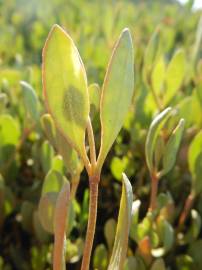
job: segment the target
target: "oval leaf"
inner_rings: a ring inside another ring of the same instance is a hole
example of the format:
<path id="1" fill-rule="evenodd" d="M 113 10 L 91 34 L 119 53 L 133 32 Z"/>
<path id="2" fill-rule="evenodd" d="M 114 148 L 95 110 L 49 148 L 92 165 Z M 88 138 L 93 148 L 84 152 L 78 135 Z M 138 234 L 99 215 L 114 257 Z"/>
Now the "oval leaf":
<path id="1" fill-rule="evenodd" d="M 130 227 L 132 210 L 133 196 L 132 187 L 130 183 L 130 182 L 125 174 L 123 174 L 123 180 L 122 193 L 120 207 L 118 221 L 116 232 L 115 240 L 113 249 L 112 254 L 108 268 L 108 270 L 116 270 L 123 269 L 124 264 L 127 250 L 128 240 L 128 236 Z"/>
<path id="2" fill-rule="evenodd" d="M 102 131 L 101 140 L 101 146 L 99 155 L 98 162 L 101 167 L 106 156 L 117 136 L 123 124 L 126 115 L 128 111 L 130 106 L 134 88 L 134 57 L 133 46 L 131 36 L 129 30 L 125 29 L 122 33 L 118 40 L 116 44 L 106 73 L 102 91 L 101 95 L 100 106 L 100 115 Z"/>
<path id="3" fill-rule="evenodd" d="M 85 131 L 90 108 L 89 102 L 86 73 L 81 59 L 77 49 L 72 39 L 62 28 L 57 25 L 54 25 L 49 35 L 43 50 L 43 63 L 42 67 L 43 73 L 43 88 L 45 99 L 49 113 L 51 114 L 58 128 L 69 142 L 79 153 L 82 157 L 86 155 L 84 142 L 85 136 Z"/>

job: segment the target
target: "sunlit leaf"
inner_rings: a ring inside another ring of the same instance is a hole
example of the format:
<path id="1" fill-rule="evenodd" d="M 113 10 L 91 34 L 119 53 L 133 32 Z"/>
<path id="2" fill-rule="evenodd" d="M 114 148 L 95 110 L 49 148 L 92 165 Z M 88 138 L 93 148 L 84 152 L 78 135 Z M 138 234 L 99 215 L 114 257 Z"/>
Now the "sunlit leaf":
<path id="1" fill-rule="evenodd" d="M 123 268 L 124 263 L 127 250 L 128 241 L 128 237 L 130 226 L 131 220 L 132 206 L 133 196 L 132 187 L 126 175 L 124 173 L 123 176 L 123 183 L 121 200 L 120 204 L 120 208 L 117 227 L 116 232 L 115 240 L 113 249 L 110 261 L 108 268 L 108 270 L 118 270 Z"/>
<path id="2" fill-rule="evenodd" d="M 77 49 L 72 39 L 62 28 L 57 25 L 54 25 L 49 35 L 43 50 L 43 86 L 45 99 L 49 113 L 51 114 L 58 128 L 71 145 L 75 147 L 81 156 L 86 156 L 85 147 L 85 131 L 90 108 L 89 101 L 86 75 L 84 67 Z"/>
<path id="3" fill-rule="evenodd" d="M 114 49 L 106 74 L 101 95 L 100 108 L 100 115 L 102 131 L 101 140 L 101 146 L 98 160 L 99 166 L 102 166 L 104 160 L 108 152 L 116 138 L 123 124 L 125 118 L 130 106 L 134 88 L 134 55 L 132 41 L 130 33 L 128 29 L 125 29 L 122 33 L 117 42 Z"/>
<path id="4" fill-rule="evenodd" d="M 177 89 L 178 90 L 182 83 L 184 78 L 186 69 L 186 65 L 185 52 L 182 50 L 178 50 L 174 55 L 169 64 L 166 71 L 165 84 L 166 91 L 164 95 L 164 104 L 167 104 L 173 97 L 176 93 Z"/>
<path id="5" fill-rule="evenodd" d="M 159 95 L 163 89 L 163 85 L 165 73 L 166 66 L 165 68 L 165 62 L 163 57 L 161 57 L 156 64 L 153 69 L 152 75 L 151 76 L 151 80 L 153 89 L 157 95 Z"/>

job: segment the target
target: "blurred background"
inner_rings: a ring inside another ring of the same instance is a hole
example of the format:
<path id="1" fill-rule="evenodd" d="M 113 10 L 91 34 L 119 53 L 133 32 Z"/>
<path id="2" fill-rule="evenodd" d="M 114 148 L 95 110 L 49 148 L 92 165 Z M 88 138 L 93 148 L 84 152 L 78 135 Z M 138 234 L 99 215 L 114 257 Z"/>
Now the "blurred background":
<path id="1" fill-rule="evenodd" d="M 51 260 L 53 236 L 40 220 L 38 206 L 45 179 L 54 182 L 59 174 L 69 176 L 63 160 L 48 142 L 40 122 L 40 117 L 45 111 L 42 93 L 41 70 L 41 53 L 47 36 L 53 24 L 58 23 L 71 35 L 77 46 L 86 68 L 89 84 L 96 83 L 102 86 L 106 68 L 114 44 L 123 28 L 129 27 L 133 37 L 135 53 L 135 93 L 133 103 L 123 128 L 107 158 L 100 187 L 99 198 L 98 220 L 92 260 L 92 269 L 106 270 L 107 265 L 116 223 L 121 191 L 121 174 L 124 170 L 133 184 L 134 197 L 142 201 L 139 216 L 140 224 L 149 205 L 150 179 L 145 160 L 144 148 L 147 131 L 154 116 L 159 110 L 150 90 L 150 86 L 145 77 L 156 69 L 153 81 L 157 89 L 161 82 L 161 68 L 157 69 L 162 63 L 166 68 L 178 50 L 183 50 L 183 62 L 178 81 L 172 92 L 158 92 L 162 110 L 170 105 L 179 111 L 178 117 L 184 117 L 186 121 L 186 132 L 175 168 L 160 181 L 160 190 L 172 206 L 174 213 L 170 222 L 173 240 L 172 245 L 161 255 L 167 268 L 181 270 L 202 269 L 202 258 L 200 254 L 202 247 L 201 229 L 202 197 L 200 193 L 201 185 L 197 186 L 198 192 L 194 205 L 196 212 L 194 222 L 191 216 L 181 235 L 182 241 L 176 238 L 175 231 L 178 217 L 192 186 L 193 176 L 187 160 L 187 151 L 192 140 L 202 127 L 202 22 L 201 15 L 202 1 L 148 0 L 109 0 L 0 0 L 0 270 L 38 270 L 51 269 Z M 66 257 L 68 269 L 79 269 L 86 229 L 88 210 L 88 185 L 86 173 L 82 171 L 81 179 L 73 205 L 71 224 L 68 234 Z M 131 259 L 126 264 L 125 270 L 150 269 L 150 263 L 139 248 L 136 236 L 131 231 L 128 255 Z M 34 92 L 34 107 L 29 107 L 29 100 L 19 82 L 26 81 Z M 99 147 L 99 118 L 95 115 L 93 125 Z M 156 247 L 162 243 L 154 240 L 152 244 Z M 152 63 L 148 60 L 152 50 Z M 202 176 L 202 166 L 200 162 L 200 171 Z"/>

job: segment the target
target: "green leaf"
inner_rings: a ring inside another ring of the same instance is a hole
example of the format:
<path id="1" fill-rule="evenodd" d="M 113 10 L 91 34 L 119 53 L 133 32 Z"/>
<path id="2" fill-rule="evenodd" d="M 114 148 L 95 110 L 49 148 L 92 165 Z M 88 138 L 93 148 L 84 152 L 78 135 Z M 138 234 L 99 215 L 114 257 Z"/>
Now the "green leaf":
<path id="1" fill-rule="evenodd" d="M 43 130 L 45 133 L 49 141 L 52 145 L 55 149 L 57 145 L 56 140 L 56 130 L 54 122 L 50 114 L 44 114 L 41 118 L 41 123 Z"/>
<path id="2" fill-rule="evenodd" d="M 50 233 L 52 233 L 54 232 L 53 223 L 54 218 L 55 206 L 58 194 L 59 193 L 52 192 L 50 193 L 45 193 L 40 199 L 38 209 L 38 213 L 41 224 L 44 230 Z"/>
<path id="3" fill-rule="evenodd" d="M 41 121 L 42 126 L 46 135 L 50 142 L 57 150 L 59 154 L 63 157 L 64 163 L 68 172 L 72 175 L 70 176 L 78 175 L 83 169 L 83 164 L 81 160 L 79 158 L 77 153 L 69 144 L 63 135 L 56 129 L 55 124 L 50 114 L 46 114 L 42 116 Z"/>
<path id="4" fill-rule="evenodd" d="M 172 111 L 173 110 L 169 107 L 163 111 L 158 115 L 155 117 L 150 126 L 146 140 L 145 148 L 145 152 L 147 165 L 151 173 L 154 169 L 154 161 L 153 163 L 155 148 L 156 144 L 159 133 L 163 126 L 170 116 Z"/>
<path id="5" fill-rule="evenodd" d="M 128 236 L 130 227 L 131 219 L 132 208 L 133 196 L 132 187 L 126 175 L 124 173 L 123 176 L 123 183 L 121 199 L 120 206 L 118 221 L 116 232 L 115 240 L 113 249 L 110 261 L 108 268 L 108 270 L 118 270 L 123 268 L 127 250 L 128 240 Z"/>
<path id="6" fill-rule="evenodd" d="M 125 171 L 129 162 L 128 158 L 125 156 L 121 159 L 117 157 L 114 157 L 111 162 L 110 167 L 112 174 L 115 178 L 115 179 L 120 180 L 121 180 L 123 170 L 124 171 Z"/>
<path id="7" fill-rule="evenodd" d="M 41 242 L 46 244 L 49 239 L 49 235 L 42 225 L 41 222 L 39 215 L 39 212 L 37 211 L 36 210 L 33 214 L 33 226 L 36 238 Z"/>
<path id="8" fill-rule="evenodd" d="M 190 171 L 192 175 L 192 183 L 194 191 L 198 194 L 202 191 L 201 173 L 202 163 L 202 129 L 194 138 L 191 143 L 189 147 L 188 154 L 188 162 Z"/>
<path id="9" fill-rule="evenodd" d="M 169 138 L 168 142 L 166 144 L 163 156 L 163 169 L 161 173 L 161 176 L 166 174 L 171 170 L 174 165 L 176 161 L 177 154 L 182 138 L 182 137 L 184 130 L 185 123 L 184 119 L 181 119 L 176 127 L 173 131 Z"/>
<path id="10" fill-rule="evenodd" d="M 66 227 L 68 215 L 68 211 L 70 202 L 70 186 L 68 182 L 66 182 L 63 186 L 63 187 L 58 196 L 56 203 L 55 211 L 54 216 L 54 244 L 53 265 L 53 269 L 64 270 L 66 269 L 65 264 L 65 253 L 66 253 L 65 249 L 66 231 Z"/>
<path id="11" fill-rule="evenodd" d="M 84 245 L 84 240 L 81 238 L 77 238 L 77 240 L 73 243 L 68 239 L 67 238 L 66 245 L 66 253 L 65 258 L 66 256 L 66 261 L 70 262 L 71 263 L 75 263 L 79 261 L 80 260 L 83 253 Z"/>
<path id="12" fill-rule="evenodd" d="M 196 34 L 195 44 L 194 44 L 192 56 L 193 64 L 197 59 L 198 55 L 200 51 L 202 39 L 202 16 L 201 16 L 198 23 Z"/>
<path id="13" fill-rule="evenodd" d="M 44 172 L 47 173 L 52 166 L 52 160 L 54 155 L 54 151 L 52 147 L 49 143 L 48 141 L 44 141 L 41 147 L 41 153 L 40 158 L 42 167 Z"/>
<path id="14" fill-rule="evenodd" d="M 131 103 L 134 87 L 134 55 L 132 41 L 130 33 L 128 29 L 124 29 L 115 46 L 105 77 L 102 90 L 100 104 L 100 115 L 102 131 L 101 138 L 101 146 L 98 161 L 99 166 L 101 167 L 107 154 L 116 138 L 122 126 L 130 105 Z"/>
<path id="15" fill-rule="evenodd" d="M 166 67 L 165 66 L 165 62 L 163 57 L 161 57 L 156 64 L 153 69 L 152 75 L 151 76 L 151 80 L 153 89 L 157 95 L 159 95 L 163 89 L 163 85 L 165 74 Z"/>
<path id="16" fill-rule="evenodd" d="M 67 179 L 60 173 L 58 171 L 50 170 L 46 176 L 44 182 L 43 181 L 42 192 L 42 196 L 47 193 L 52 192 L 60 192 L 60 191 L 62 187 L 67 181 Z"/>
<path id="17" fill-rule="evenodd" d="M 70 144 L 77 150 L 82 157 L 86 157 L 85 142 L 85 132 L 90 109 L 86 73 L 81 58 L 75 45 L 71 38 L 62 28 L 57 25 L 54 25 L 49 35 L 43 50 L 43 86 L 45 99 L 48 110 L 56 123 L 57 127 Z"/>
<path id="18" fill-rule="evenodd" d="M 116 229 L 116 222 L 115 220 L 111 218 L 112 219 L 108 219 L 104 226 L 104 233 L 108 248 L 111 251 L 112 250 L 115 237 Z"/>
<path id="19" fill-rule="evenodd" d="M 149 78 L 150 78 L 153 67 L 153 66 L 158 58 L 160 53 L 160 31 L 159 27 L 158 27 L 153 34 L 150 39 L 145 51 L 144 58 L 143 75 L 145 83 L 149 84 Z"/>
<path id="20" fill-rule="evenodd" d="M 174 242 L 174 230 L 173 228 L 168 221 L 163 218 L 165 217 L 161 217 L 158 221 L 157 228 L 158 232 L 158 236 L 159 236 L 162 243 L 162 246 L 157 248 L 152 249 L 152 251 L 151 252 L 154 257 L 161 257 L 165 254 L 171 249 Z"/>
<path id="21" fill-rule="evenodd" d="M 106 247 L 102 244 L 101 244 L 97 246 L 94 253 L 93 260 L 93 265 L 94 269 L 105 270 L 107 269 L 108 257 L 107 251 Z"/>
<path id="22" fill-rule="evenodd" d="M 183 81 L 185 75 L 186 69 L 186 65 L 185 52 L 182 50 L 178 50 L 174 55 L 171 60 L 167 68 L 165 80 L 165 84 L 166 92 L 164 96 L 164 104 L 166 104 L 173 98 L 176 93 L 176 92 L 180 87 Z"/>
<path id="23" fill-rule="evenodd" d="M 22 92 L 25 106 L 28 113 L 30 114 L 31 118 L 35 120 L 36 121 L 38 121 L 39 117 L 38 104 L 38 99 L 35 91 L 30 84 L 24 81 L 21 81 L 20 83 L 22 87 Z"/>
<path id="24" fill-rule="evenodd" d="M 7 114 L 4 114 L 0 115 L 0 142 L 1 146 L 8 144 L 11 145 L 17 145 L 20 135 L 20 131 L 18 123 L 13 117 Z"/>

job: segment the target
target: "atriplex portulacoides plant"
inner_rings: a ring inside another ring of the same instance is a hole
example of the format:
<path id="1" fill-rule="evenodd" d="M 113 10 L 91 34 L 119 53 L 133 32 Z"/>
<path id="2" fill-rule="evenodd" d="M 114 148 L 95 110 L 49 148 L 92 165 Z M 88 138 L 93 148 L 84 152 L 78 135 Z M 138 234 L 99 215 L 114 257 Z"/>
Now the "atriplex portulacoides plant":
<path id="1" fill-rule="evenodd" d="M 47 109 L 49 114 L 44 116 L 42 120 L 43 125 L 47 132 L 49 137 L 64 159 L 71 167 L 69 168 L 73 184 L 71 188 L 65 179 L 64 184 L 60 193 L 57 198 L 54 217 L 54 224 L 53 228 L 55 237 L 53 270 L 64 269 L 64 243 L 65 236 L 66 218 L 71 198 L 74 196 L 76 187 L 83 164 L 89 176 L 90 196 L 88 225 L 81 269 L 85 270 L 89 268 L 96 223 L 97 211 L 98 188 L 102 168 L 104 161 L 123 124 L 124 119 L 130 106 L 134 88 L 134 56 L 131 36 L 128 29 L 123 30 L 114 48 L 105 77 L 102 89 L 99 104 L 100 102 L 101 140 L 101 144 L 98 156 L 96 150 L 93 130 L 90 115 L 90 106 L 92 102 L 90 98 L 85 69 L 77 49 L 71 37 L 58 25 L 54 25 L 47 39 L 43 52 L 43 90 Z M 114 246 L 108 269 L 122 269 L 126 254 L 131 213 L 132 203 L 132 189 L 127 177 L 123 174 L 123 188 L 117 229 Z M 87 136 L 90 155 L 88 156 L 85 141 Z M 95 86 L 94 91 L 98 91 Z M 74 189 L 73 193 L 69 189 Z M 92 95 L 98 95 L 97 92 Z"/>
<path id="2" fill-rule="evenodd" d="M 172 169 L 174 165 L 176 160 L 176 156 L 179 148 L 183 133 L 184 129 L 184 119 L 181 119 L 178 124 L 174 129 L 173 125 L 169 128 L 172 130 L 171 135 L 164 131 L 164 127 L 170 118 L 172 119 L 174 115 L 175 111 L 169 107 L 160 113 L 153 121 L 150 126 L 146 141 L 145 150 L 146 159 L 147 165 L 149 169 L 152 183 L 151 188 L 151 192 L 150 209 L 151 211 L 155 210 L 156 206 L 156 202 L 158 189 L 158 183 L 160 178 L 166 174 Z"/>

